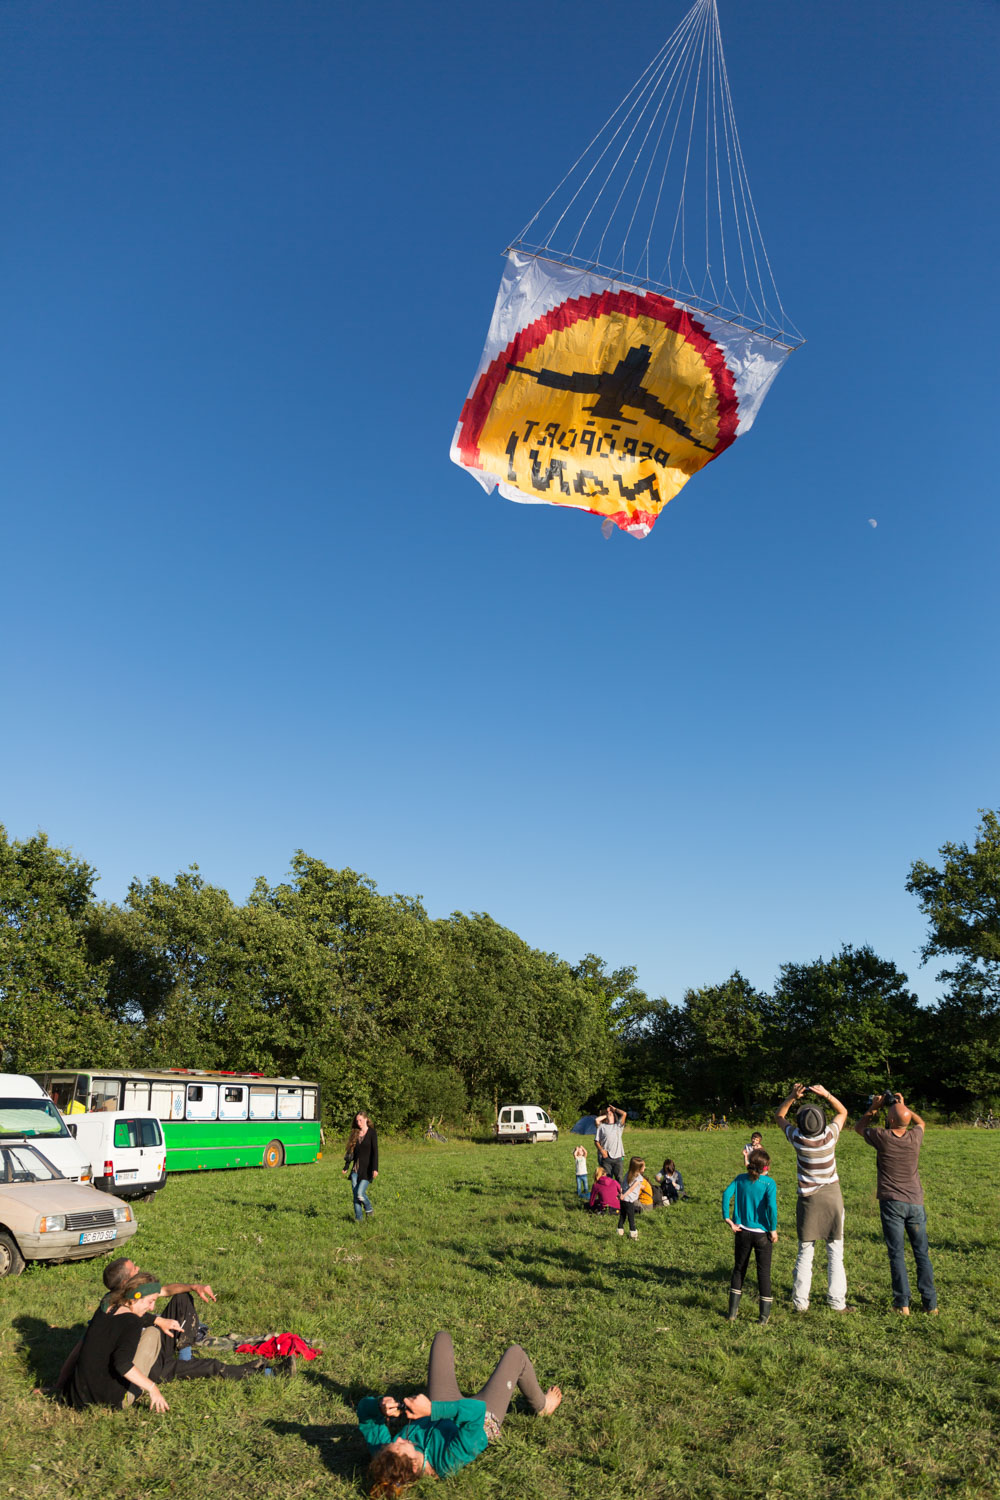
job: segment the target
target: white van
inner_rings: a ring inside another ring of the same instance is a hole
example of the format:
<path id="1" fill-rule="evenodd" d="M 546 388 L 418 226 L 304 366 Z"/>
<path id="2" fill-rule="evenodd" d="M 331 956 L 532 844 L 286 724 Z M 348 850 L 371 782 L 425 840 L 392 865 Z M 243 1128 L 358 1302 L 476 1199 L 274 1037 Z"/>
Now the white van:
<path id="1" fill-rule="evenodd" d="M 67 1117 L 68 1128 L 92 1163 L 94 1187 L 123 1199 L 141 1198 L 148 1201 L 164 1186 L 166 1179 L 166 1150 L 161 1124 L 157 1116 L 149 1112 L 101 1110 Z"/>
<path id="2" fill-rule="evenodd" d="M 91 1158 L 73 1137 L 52 1100 L 35 1080 L 25 1075 L 0 1073 L 0 1142 L 19 1140 L 37 1146 L 58 1171 L 72 1181 L 89 1182 L 91 1178 Z"/>
<path id="3" fill-rule="evenodd" d="M 537 1140 L 557 1140 L 559 1128 L 543 1108 L 533 1105 L 505 1105 L 500 1108 L 495 1131 L 498 1141 L 533 1143 Z"/>

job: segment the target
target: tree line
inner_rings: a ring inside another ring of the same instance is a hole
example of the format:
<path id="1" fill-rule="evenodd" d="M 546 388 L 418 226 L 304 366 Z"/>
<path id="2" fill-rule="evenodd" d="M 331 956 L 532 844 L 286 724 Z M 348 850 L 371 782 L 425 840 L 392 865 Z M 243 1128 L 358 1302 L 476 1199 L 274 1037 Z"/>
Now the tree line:
<path id="1" fill-rule="evenodd" d="M 490 1120 L 504 1099 L 541 1102 L 565 1120 L 614 1096 L 654 1125 L 690 1121 L 711 1112 L 758 1120 L 796 1077 L 815 1076 L 847 1100 L 888 1083 L 929 1107 L 956 1114 L 1000 1102 L 1000 816 L 986 812 L 973 845 L 945 844 L 938 865 L 914 862 L 907 882 L 929 923 L 923 959 L 944 957 L 945 996 L 933 1007 L 920 1007 L 904 973 L 869 947 L 844 946 L 833 958 L 782 965 L 770 994 L 754 989 L 738 971 L 720 983 L 688 991 L 679 1005 L 644 994 L 631 967 L 612 970 L 593 953 L 574 963 L 533 948 L 483 912 L 432 920 L 418 897 L 382 894 L 368 877 L 296 852 L 287 880 L 273 887 L 260 878 L 242 906 L 193 867 L 172 879 L 134 880 L 121 904 L 95 900 L 96 869 L 41 834 L 19 842 L 0 827 L 0 1062 L 6 1072 L 58 1067 L 212 1067 L 315 1078 L 322 1084 L 325 1118 L 339 1125 L 359 1106 L 390 1129 L 424 1123 L 433 1116 Z"/>

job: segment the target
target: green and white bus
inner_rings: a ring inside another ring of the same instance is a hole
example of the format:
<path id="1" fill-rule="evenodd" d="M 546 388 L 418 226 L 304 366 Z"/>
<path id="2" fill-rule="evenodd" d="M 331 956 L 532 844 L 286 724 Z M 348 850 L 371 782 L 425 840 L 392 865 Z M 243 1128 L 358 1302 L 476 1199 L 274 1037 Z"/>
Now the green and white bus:
<path id="1" fill-rule="evenodd" d="M 167 1173 L 251 1166 L 273 1167 L 317 1161 L 321 1154 L 320 1097 L 319 1084 L 295 1078 L 268 1077 L 255 1074 L 190 1069 L 136 1070 L 92 1069 L 50 1071 L 32 1075 L 70 1122 L 74 1114 L 103 1110 L 150 1112 L 161 1120 L 166 1149 Z"/>

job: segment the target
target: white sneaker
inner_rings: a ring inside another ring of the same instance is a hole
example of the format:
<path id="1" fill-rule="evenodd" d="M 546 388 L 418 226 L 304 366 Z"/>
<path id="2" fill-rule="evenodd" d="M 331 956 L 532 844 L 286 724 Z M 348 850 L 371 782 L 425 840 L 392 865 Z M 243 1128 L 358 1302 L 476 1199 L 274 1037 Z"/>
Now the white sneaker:
<path id="1" fill-rule="evenodd" d="M 624 1236 L 624 1227 L 620 1227 L 616 1230 L 619 1236 Z"/>

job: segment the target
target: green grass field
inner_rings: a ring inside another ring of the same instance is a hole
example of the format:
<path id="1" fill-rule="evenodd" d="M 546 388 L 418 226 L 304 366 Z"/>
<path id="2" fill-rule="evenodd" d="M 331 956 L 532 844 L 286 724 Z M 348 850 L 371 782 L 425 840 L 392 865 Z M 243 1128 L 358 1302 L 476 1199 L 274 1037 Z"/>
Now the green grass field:
<path id="1" fill-rule="evenodd" d="M 793 1154 L 775 1129 L 768 1130 L 782 1231 L 774 1259 L 775 1309 L 770 1326 L 758 1328 L 752 1270 L 737 1325 L 724 1320 L 733 1245 L 718 1211 L 721 1188 L 741 1167 L 742 1135 L 633 1131 L 625 1139 L 654 1169 L 667 1152 L 677 1158 L 692 1197 L 683 1205 L 642 1217 L 638 1242 L 616 1236 L 614 1219 L 586 1216 L 575 1203 L 571 1137 L 530 1148 L 477 1143 L 383 1142 L 374 1220 L 356 1227 L 335 1150 L 319 1166 L 175 1178 L 152 1205 L 141 1205 L 132 1257 L 163 1278 L 209 1280 L 220 1301 L 205 1317 L 216 1332 L 294 1330 L 324 1345 L 324 1355 L 294 1378 L 167 1385 L 170 1413 L 72 1411 L 29 1393 L 52 1379 L 98 1299 L 102 1261 L 36 1267 L 0 1283 L 0 1496 L 110 1500 L 136 1496 L 357 1497 L 365 1463 L 352 1406 L 367 1391 L 422 1389 L 429 1339 L 443 1325 L 455 1335 L 460 1385 L 477 1389 L 508 1342 L 525 1344 L 544 1384 L 560 1383 L 565 1403 L 551 1420 L 513 1412 L 498 1443 L 452 1480 L 423 1482 L 415 1496 L 446 1487 L 453 1500 L 499 1497 L 598 1500 L 669 1496 L 879 1500 L 894 1496 L 1000 1496 L 1000 1282 L 997 1217 L 1000 1134 L 940 1130 L 929 1133 L 922 1164 L 941 1317 L 894 1316 L 874 1191 L 874 1153 L 850 1133 L 838 1151 L 846 1205 L 846 1265 L 855 1314 L 837 1315 L 824 1307 L 825 1259 L 819 1250 L 811 1312 L 795 1316 L 788 1301 L 795 1250 Z"/>

